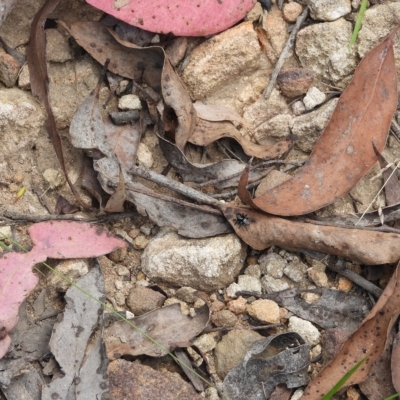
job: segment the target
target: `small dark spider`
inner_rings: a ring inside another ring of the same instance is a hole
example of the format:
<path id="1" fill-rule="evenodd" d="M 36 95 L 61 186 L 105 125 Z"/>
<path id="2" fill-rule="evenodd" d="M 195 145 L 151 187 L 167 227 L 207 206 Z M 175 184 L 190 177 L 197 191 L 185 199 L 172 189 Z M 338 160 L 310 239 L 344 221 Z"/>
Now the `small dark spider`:
<path id="1" fill-rule="evenodd" d="M 250 225 L 250 220 L 245 213 L 237 213 L 236 215 L 236 219 L 233 220 L 235 225 L 239 225 L 239 227 L 246 227 Z"/>

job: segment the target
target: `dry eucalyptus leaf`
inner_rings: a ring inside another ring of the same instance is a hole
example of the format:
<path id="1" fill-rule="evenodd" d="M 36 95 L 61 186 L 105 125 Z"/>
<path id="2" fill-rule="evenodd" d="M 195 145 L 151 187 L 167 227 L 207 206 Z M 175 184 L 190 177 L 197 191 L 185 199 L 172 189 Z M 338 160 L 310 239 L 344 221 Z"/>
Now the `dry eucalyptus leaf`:
<path id="1" fill-rule="evenodd" d="M 245 169 L 238 190 L 241 200 L 252 207 L 274 215 L 288 216 L 305 214 L 321 208 L 333 202 L 348 193 L 375 164 L 377 159 L 372 145 L 372 141 L 380 153 L 384 149 L 391 121 L 398 102 L 396 67 L 393 46 L 393 37 L 399 27 L 398 25 L 387 38 L 367 54 L 358 66 L 350 83 L 340 98 L 332 116 L 315 146 L 305 166 L 291 179 L 253 199 L 246 189 L 247 179 Z"/>
<path id="2" fill-rule="evenodd" d="M 302 248 L 318 251 L 322 253 L 340 256 L 363 264 L 376 265 L 397 262 L 400 258 L 400 234 L 356 229 L 349 229 L 333 226 L 316 225 L 309 223 L 297 222 L 271 216 L 252 210 L 241 207 L 232 207 L 224 204 L 221 208 L 237 234 L 243 241 L 256 250 L 262 250 L 272 246 L 276 246 L 294 250 Z M 236 222 L 238 214 L 245 214 L 249 223 L 248 227 Z"/>
<path id="3" fill-rule="evenodd" d="M 294 142 L 290 139 L 281 141 L 271 146 L 262 146 L 245 139 L 230 121 L 207 121 L 197 117 L 195 128 L 193 134 L 189 137 L 189 142 L 201 146 L 205 146 L 221 138 L 231 138 L 235 140 L 240 144 L 247 155 L 256 157 L 262 159 L 274 159 L 280 157 L 291 148 Z"/>
<path id="4" fill-rule="evenodd" d="M 137 330 L 123 321 L 119 320 L 107 325 L 104 334 L 104 340 L 106 344 L 107 352 L 109 359 L 113 360 L 127 354 L 134 356 L 144 354 L 154 357 L 159 357 L 163 356 L 176 347 L 175 343 L 185 342 L 189 342 L 201 332 L 207 324 L 209 319 L 209 307 L 206 305 L 196 310 L 196 316 L 192 318 L 181 313 L 181 309 L 179 304 L 173 304 L 129 320 L 138 328 L 160 344 L 164 348 L 161 348 L 146 338 Z"/>
<path id="5" fill-rule="evenodd" d="M 55 325 L 50 342 L 50 348 L 65 375 L 56 379 L 43 388 L 42 399 L 47 400 L 56 398 L 63 399 L 72 397 L 78 399 L 90 398 L 94 399 L 101 396 L 107 391 L 108 385 L 107 376 L 99 373 L 91 375 L 95 380 L 88 380 L 82 375 L 88 371 L 84 367 L 91 359 L 90 355 L 93 351 L 100 352 L 100 346 L 90 347 L 90 341 L 94 331 L 101 323 L 102 317 L 102 306 L 72 285 L 68 290 L 65 295 L 67 305 L 62 319 Z M 104 300 L 104 280 L 98 263 L 87 274 L 78 280 L 77 285 L 96 298 Z M 97 354 L 97 365 L 90 365 L 98 372 L 101 368 L 106 371 L 108 362 Z M 82 393 L 89 396 L 83 398 Z M 83 381 L 87 386 L 83 388 Z"/>

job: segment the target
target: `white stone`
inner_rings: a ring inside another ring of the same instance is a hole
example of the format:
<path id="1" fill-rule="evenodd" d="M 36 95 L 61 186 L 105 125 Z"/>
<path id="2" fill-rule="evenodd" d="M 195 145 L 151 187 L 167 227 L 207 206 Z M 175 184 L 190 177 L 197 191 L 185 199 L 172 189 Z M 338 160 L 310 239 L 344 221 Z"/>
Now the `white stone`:
<path id="1" fill-rule="evenodd" d="M 303 100 L 305 106 L 307 110 L 311 110 L 315 108 L 318 105 L 322 104 L 325 100 L 326 99 L 326 95 L 316 87 L 312 86 L 308 90 L 306 95 Z"/>
<path id="2" fill-rule="evenodd" d="M 266 293 L 272 293 L 288 289 L 290 287 L 288 283 L 285 280 L 281 279 L 276 279 L 270 276 L 266 275 L 261 279 L 261 281 L 262 285 Z"/>
<path id="3" fill-rule="evenodd" d="M 300 400 L 303 395 L 303 392 L 305 392 L 301 389 L 297 389 L 293 394 L 290 399 L 291 400 Z"/>
<path id="4" fill-rule="evenodd" d="M 137 157 L 139 165 L 143 166 L 149 169 L 153 166 L 154 161 L 152 153 L 151 153 L 146 144 L 143 143 L 139 143 L 137 151 Z"/>
<path id="5" fill-rule="evenodd" d="M 243 266 L 247 248 L 235 234 L 231 234 L 202 239 L 187 239 L 169 231 L 163 231 L 149 242 L 142 256 L 142 271 L 151 279 L 166 282 L 178 286 L 189 286 L 193 288 L 208 291 L 213 291 L 227 286 L 232 283 Z"/>
<path id="6" fill-rule="evenodd" d="M 241 287 L 235 282 L 233 283 L 227 287 L 226 292 L 227 296 L 229 296 L 231 298 L 237 298 L 236 293 L 236 292 L 241 290 Z"/>
<path id="7" fill-rule="evenodd" d="M 54 189 L 61 186 L 65 183 L 65 178 L 63 174 L 55 169 L 49 168 L 44 171 L 43 176 L 44 179 L 48 185 L 50 189 Z"/>
<path id="8" fill-rule="evenodd" d="M 310 11 L 311 18 L 318 20 L 329 21 L 333 21 L 351 12 L 351 5 L 350 0 L 334 0 L 336 1 L 328 0 L 309 0 L 308 4 Z"/>
<path id="9" fill-rule="evenodd" d="M 0 240 L 4 239 L 6 237 L 10 238 L 12 237 L 12 233 L 11 226 L 1 226 L 0 229 Z"/>
<path id="10" fill-rule="evenodd" d="M 240 275 L 238 278 L 238 284 L 240 288 L 240 290 L 245 291 L 249 291 L 254 292 L 261 293 L 261 284 L 260 280 L 256 277 L 249 275 Z"/>
<path id="11" fill-rule="evenodd" d="M 289 318 L 288 330 L 294 332 L 298 333 L 310 346 L 314 346 L 318 344 L 320 340 L 320 333 L 316 327 L 310 322 L 302 319 L 295 316 Z"/>
<path id="12" fill-rule="evenodd" d="M 141 102 L 138 96 L 137 95 L 129 94 L 130 95 L 125 95 L 120 98 L 118 104 L 119 109 L 124 110 L 141 110 L 142 108 Z"/>

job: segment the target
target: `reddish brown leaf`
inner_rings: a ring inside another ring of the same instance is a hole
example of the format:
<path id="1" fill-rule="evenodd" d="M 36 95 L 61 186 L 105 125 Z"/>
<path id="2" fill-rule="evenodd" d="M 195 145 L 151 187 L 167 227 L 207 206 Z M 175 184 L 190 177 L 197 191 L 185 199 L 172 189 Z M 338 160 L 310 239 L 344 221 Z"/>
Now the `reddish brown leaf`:
<path id="1" fill-rule="evenodd" d="M 70 28 L 64 23 L 59 22 L 78 43 L 82 47 L 95 59 L 103 66 L 108 58 L 111 61 L 107 69 L 116 74 L 138 81 L 142 80 L 157 92 L 161 93 L 161 74 L 164 61 L 164 53 L 161 47 L 142 48 L 126 41 L 121 40 L 117 40 L 118 36 L 102 24 L 98 22 L 84 22 L 72 24 Z"/>
<path id="2" fill-rule="evenodd" d="M 367 357 L 365 362 L 349 379 L 345 385 L 348 386 L 363 382 L 368 376 L 375 362 L 384 351 L 388 335 L 393 325 L 400 313 L 400 298 L 399 293 L 400 281 L 399 264 L 392 277 L 378 301 L 360 326 L 349 338 L 340 349 L 339 353 L 311 382 L 307 387 L 302 398 L 304 400 L 317 400 L 322 398 L 332 387 L 337 382 L 359 361 Z"/>
<path id="3" fill-rule="evenodd" d="M 219 139 L 228 137 L 237 140 L 243 148 L 244 152 L 248 155 L 263 159 L 272 159 L 277 158 L 289 150 L 293 144 L 292 139 L 281 141 L 272 146 L 263 146 L 252 142 L 244 138 L 231 122 L 225 121 L 218 122 L 214 121 L 209 121 L 197 118 L 195 128 L 193 134 L 189 137 L 189 142 L 201 146 L 205 146 Z"/>
<path id="4" fill-rule="evenodd" d="M 383 42 L 369 52 L 360 63 L 349 85 L 340 98 L 329 122 L 316 145 L 307 163 L 298 174 L 291 179 L 265 193 L 252 201 L 248 201 L 249 194 L 245 196 L 246 178 L 241 183 L 239 194 L 243 202 L 272 214 L 287 216 L 306 214 L 333 202 L 350 191 L 375 164 L 377 159 L 372 146 L 373 141 L 379 152 L 383 150 L 392 118 L 397 106 L 397 78 L 393 47 L 393 38 L 398 26 Z"/>
<path id="5" fill-rule="evenodd" d="M 350 229 L 296 222 L 280 218 L 269 216 L 259 212 L 241 207 L 221 206 L 222 211 L 240 238 L 254 249 L 262 250 L 272 246 L 276 246 L 291 249 L 303 248 L 317 251 L 328 254 L 336 255 L 365 264 L 373 265 L 397 262 L 400 258 L 400 234 L 356 229 Z M 239 213 L 246 214 L 249 224 L 245 226 L 235 221 Z"/>
<path id="6" fill-rule="evenodd" d="M 44 30 L 44 25 L 48 15 L 53 11 L 59 2 L 59 0 L 48 0 L 39 11 L 36 15 L 31 26 L 29 44 L 26 52 L 30 78 L 31 88 L 32 93 L 43 103 L 47 113 L 46 129 L 69 185 L 76 198 L 83 207 L 87 209 L 91 209 L 80 197 L 69 178 L 66 168 L 61 138 L 57 130 L 54 116 L 50 104 L 48 96 L 48 78 L 46 60 L 46 36 Z"/>
<path id="7" fill-rule="evenodd" d="M 108 69 L 112 72 L 139 82 L 143 81 L 158 93 L 162 92 L 165 103 L 173 109 L 178 123 L 177 129 L 173 132 L 176 144 L 181 150 L 194 130 L 196 114 L 188 92 L 166 57 L 164 51 L 161 47 L 155 47 L 142 48 L 122 39 L 114 32 L 106 28 L 103 24 L 96 22 L 74 23 L 70 28 L 63 24 L 62 25 L 89 54 L 104 66 L 107 59 L 111 60 Z"/>

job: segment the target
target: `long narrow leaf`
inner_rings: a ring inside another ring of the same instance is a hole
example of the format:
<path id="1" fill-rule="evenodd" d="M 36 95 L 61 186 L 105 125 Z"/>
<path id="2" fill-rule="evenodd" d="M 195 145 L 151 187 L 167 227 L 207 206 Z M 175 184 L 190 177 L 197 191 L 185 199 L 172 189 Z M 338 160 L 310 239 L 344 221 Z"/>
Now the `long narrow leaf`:
<path id="1" fill-rule="evenodd" d="M 367 6 L 368 0 L 362 0 L 362 3 L 359 11 L 357 17 L 354 29 L 350 42 L 350 46 L 351 46 L 356 42 L 358 34 L 361 28 L 362 23 Z"/>

